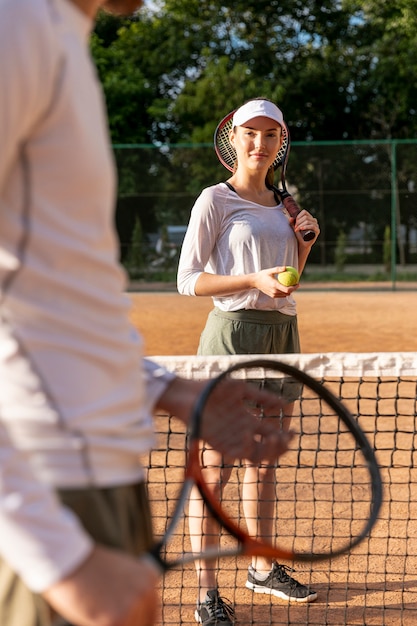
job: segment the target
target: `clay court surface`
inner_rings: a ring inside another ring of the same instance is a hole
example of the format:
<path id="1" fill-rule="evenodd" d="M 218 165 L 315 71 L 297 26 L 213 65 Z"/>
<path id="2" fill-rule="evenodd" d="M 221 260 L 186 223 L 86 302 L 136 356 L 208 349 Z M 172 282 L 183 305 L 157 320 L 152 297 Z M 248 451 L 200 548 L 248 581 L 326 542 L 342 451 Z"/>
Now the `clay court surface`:
<path id="1" fill-rule="evenodd" d="M 417 284 L 413 291 L 339 291 L 339 286 L 324 285 L 323 290 L 300 287 L 296 294 L 302 351 L 310 353 L 335 352 L 350 352 L 417 351 Z M 211 299 L 182 296 L 172 292 L 142 292 L 132 293 L 132 320 L 145 337 L 146 355 L 187 355 L 196 353 L 200 333 L 204 326 L 206 317 L 212 307 Z"/>
<path id="2" fill-rule="evenodd" d="M 319 595 L 317 602 L 310 605 L 292 605 L 263 595 L 253 594 L 245 588 L 247 562 L 227 560 L 222 566 L 221 585 L 224 595 L 235 603 L 239 618 L 238 625 L 279 626 L 327 626 L 413 626 L 417 623 L 417 516 L 414 510 L 416 483 L 414 464 L 409 458 L 414 458 L 415 409 L 411 408 L 405 431 L 408 433 L 403 460 L 396 454 L 396 466 L 390 468 L 391 440 L 385 445 L 387 462 L 384 472 L 388 496 L 384 507 L 383 518 L 375 532 L 374 543 L 365 541 L 354 554 L 329 563 L 323 561 L 312 569 L 306 564 L 297 565 L 297 578 L 303 582 L 310 582 Z M 417 351 L 417 285 L 408 291 L 344 290 L 326 285 L 314 289 L 300 288 L 296 295 L 302 351 L 306 353 L 349 352 L 356 353 Z M 144 336 L 146 355 L 192 355 L 196 353 L 199 336 L 212 305 L 210 299 L 179 296 L 175 291 L 130 292 L 132 300 L 131 320 Z M 191 565 L 183 571 L 172 571 L 161 585 L 163 601 L 158 626 L 194 624 L 194 606 L 196 594 L 196 578 Z M 166 513 L 167 492 L 156 493 L 162 487 L 151 483 L 150 489 L 153 493 L 157 532 L 162 528 Z M 181 478 L 181 458 L 177 467 L 162 471 L 165 482 Z M 391 431 L 391 421 L 386 431 Z"/>

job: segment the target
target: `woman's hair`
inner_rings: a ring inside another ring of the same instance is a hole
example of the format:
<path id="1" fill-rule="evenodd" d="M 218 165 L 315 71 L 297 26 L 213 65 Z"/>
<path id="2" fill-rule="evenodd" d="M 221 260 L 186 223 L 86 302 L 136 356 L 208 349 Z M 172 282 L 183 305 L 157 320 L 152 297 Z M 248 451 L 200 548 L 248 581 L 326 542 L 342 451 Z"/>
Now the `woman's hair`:
<path id="1" fill-rule="evenodd" d="M 275 172 L 273 165 L 271 165 L 268 170 L 265 180 L 266 184 L 267 187 L 270 188 L 274 186 Z"/>

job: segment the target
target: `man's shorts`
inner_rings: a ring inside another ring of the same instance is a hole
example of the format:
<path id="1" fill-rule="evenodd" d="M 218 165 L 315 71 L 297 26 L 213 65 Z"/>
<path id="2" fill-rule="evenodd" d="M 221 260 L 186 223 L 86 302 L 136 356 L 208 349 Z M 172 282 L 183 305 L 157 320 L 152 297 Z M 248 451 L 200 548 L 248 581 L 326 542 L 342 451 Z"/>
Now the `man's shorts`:
<path id="1" fill-rule="evenodd" d="M 73 510 L 80 519 L 84 527 L 97 543 L 125 551 L 133 555 L 138 555 L 150 548 L 153 542 L 152 523 L 148 498 L 145 483 L 108 488 L 93 488 L 61 490 L 58 494 L 63 503 Z M 50 609 L 42 597 L 31 592 L 22 581 L 9 567 L 5 562 L 0 559 L 0 626 L 56 626 L 67 623 L 52 617 Z"/>

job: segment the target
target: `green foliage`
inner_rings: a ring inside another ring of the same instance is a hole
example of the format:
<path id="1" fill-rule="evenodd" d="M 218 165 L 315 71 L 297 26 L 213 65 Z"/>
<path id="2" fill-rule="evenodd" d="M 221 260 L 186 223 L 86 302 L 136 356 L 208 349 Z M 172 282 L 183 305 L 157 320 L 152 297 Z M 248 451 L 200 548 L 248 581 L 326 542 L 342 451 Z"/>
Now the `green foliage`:
<path id="1" fill-rule="evenodd" d="M 417 99 L 417 15 L 415 0 L 342 0 L 283 0 L 226 2 L 190 0 L 159 1 L 153 13 L 143 8 L 133 19 L 118 19 L 105 14 L 100 15 L 92 41 L 92 51 L 105 89 L 113 142 L 128 143 L 209 141 L 220 117 L 249 97 L 264 95 L 277 101 L 283 109 L 291 129 L 293 140 L 351 139 L 396 136 L 409 136 L 417 130 L 415 103 Z"/>
<path id="2" fill-rule="evenodd" d="M 151 11 L 143 7 L 131 20 L 100 14 L 90 46 L 103 85 L 110 121 L 111 137 L 114 144 L 153 144 L 152 155 L 116 152 L 120 179 L 119 196 L 138 199 L 138 208 L 132 209 L 133 202 L 119 202 L 125 214 L 117 219 L 129 234 L 139 213 L 144 232 L 166 223 L 186 223 L 193 202 L 202 187 L 225 178 L 228 174 L 218 163 L 212 148 L 199 152 L 179 147 L 182 143 L 212 146 L 213 132 L 223 116 L 248 98 L 260 95 L 273 99 L 283 110 L 293 141 L 406 138 L 417 135 L 417 0 L 228 0 L 221 2 L 214 0 L 156 0 Z M 358 145 L 354 150 L 324 156 L 310 147 L 308 152 L 292 149 L 288 175 L 304 205 L 319 217 L 325 233 L 319 248 L 323 264 L 333 258 L 339 229 L 348 230 L 364 221 L 375 224 L 371 252 L 380 260 L 383 254 L 384 229 L 389 217 L 386 212 L 391 164 L 390 147 Z M 415 195 L 408 190 L 414 184 L 416 153 L 397 150 L 397 166 L 402 223 L 408 231 L 415 226 Z M 351 190 L 361 189 L 355 197 Z"/>

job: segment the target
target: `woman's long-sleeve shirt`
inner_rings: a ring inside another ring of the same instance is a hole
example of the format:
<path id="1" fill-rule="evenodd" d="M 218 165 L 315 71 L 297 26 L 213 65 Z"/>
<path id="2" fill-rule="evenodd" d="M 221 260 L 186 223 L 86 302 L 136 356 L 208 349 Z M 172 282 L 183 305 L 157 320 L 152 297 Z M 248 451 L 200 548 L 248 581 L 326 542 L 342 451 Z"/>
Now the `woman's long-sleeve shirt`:
<path id="1" fill-rule="evenodd" d="M 277 266 L 298 266 L 298 247 L 296 238 L 283 205 L 268 207 L 245 200 L 223 183 L 219 183 L 203 190 L 193 207 L 186 235 L 183 244 L 179 263 L 177 284 L 179 292 L 184 295 L 195 295 L 195 285 L 200 275 L 204 272 L 223 275 L 244 275 Z M 296 304 L 292 295 L 285 298 L 272 298 L 256 289 L 251 289 L 237 294 L 213 298 L 214 305 L 225 311 L 234 311 L 244 309 L 277 310 L 285 314 L 296 315 Z"/>

